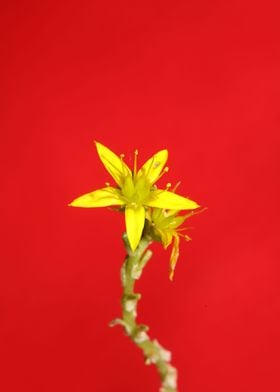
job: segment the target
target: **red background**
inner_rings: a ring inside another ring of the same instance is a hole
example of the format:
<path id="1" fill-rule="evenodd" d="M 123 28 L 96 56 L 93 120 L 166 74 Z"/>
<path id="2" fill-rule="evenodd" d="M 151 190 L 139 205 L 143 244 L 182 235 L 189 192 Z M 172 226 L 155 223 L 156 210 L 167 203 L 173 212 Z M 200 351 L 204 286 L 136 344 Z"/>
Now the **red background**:
<path id="1" fill-rule="evenodd" d="M 174 363 L 180 370 L 180 392 L 279 391 L 279 229 L 279 94 L 280 90 L 279 25 L 278 2 L 218 1 L 131 1 L 46 1 L 10 1 L 1 5 L 1 154 L 2 166 L 0 309 L 1 347 L 0 388 L 3 392 L 26 391 L 62 392 L 158 391 L 158 377 L 154 368 L 143 366 L 142 355 L 123 334 L 121 328 L 109 329 L 108 322 L 120 314 L 120 293 L 119 271 L 124 255 L 121 238 L 124 227 L 122 216 L 107 209 L 69 209 L 66 204 L 80 194 L 102 186 L 110 179 L 98 158 L 92 143 L 94 139 L 129 157 L 137 146 L 142 162 L 160 148 L 168 148 L 170 170 L 162 183 L 182 181 L 180 192 L 193 198 L 209 210 L 190 220 L 192 243 L 182 244 L 181 255 L 173 284 L 168 281 L 169 250 L 165 253 L 157 243 L 153 247 L 155 254 L 137 288 L 144 294 L 140 304 L 140 320 L 150 325 L 151 336 L 156 337 L 173 352 Z"/>

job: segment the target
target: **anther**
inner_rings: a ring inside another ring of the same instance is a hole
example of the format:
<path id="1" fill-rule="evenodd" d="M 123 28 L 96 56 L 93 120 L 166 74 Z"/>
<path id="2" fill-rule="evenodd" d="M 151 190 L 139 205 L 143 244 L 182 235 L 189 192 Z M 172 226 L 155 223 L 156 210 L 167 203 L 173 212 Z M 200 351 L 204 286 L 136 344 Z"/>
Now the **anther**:
<path id="1" fill-rule="evenodd" d="M 110 183 L 109 182 L 105 182 L 105 184 L 108 188 L 110 185 Z"/>
<path id="2" fill-rule="evenodd" d="M 166 190 L 170 189 L 172 185 L 170 184 L 172 183 L 167 183 L 166 186 Z"/>

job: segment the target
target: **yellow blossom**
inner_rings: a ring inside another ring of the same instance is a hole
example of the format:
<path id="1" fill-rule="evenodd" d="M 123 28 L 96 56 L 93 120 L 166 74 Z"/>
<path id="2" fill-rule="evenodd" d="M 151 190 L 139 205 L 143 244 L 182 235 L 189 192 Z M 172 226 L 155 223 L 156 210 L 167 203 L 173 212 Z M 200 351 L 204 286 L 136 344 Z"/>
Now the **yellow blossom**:
<path id="1" fill-rule="evenodd" d="M 191 211 L 190 213 L 183 215 L 179 215 L 180 211 L 176 210 L 168 210 L 155 208 L 148 211 L 147 217 L 151 225 L 152 232 L 154 237 L 162 242 L 165 249 L 173 242 L 172 249 L 170 257 L 170 271 L 169 276 L 170 280 L 173 280 L 175 268 L 179 257 L 179 251 L 180 237 L 182 237 L 188 241 L 192 239 L 187 235 L 181 232 L 186 228 L 179 228 L 185 221 L 188 218 L 196 213 L 202 212 L 202 210 L 196 211 Z"/>
<path id="2" fill-rule="evenodd" d="M 70 206 L 88 208 L 103 207 L 115 205 L 125 210 L 125 218 L 127 235 L 132 251 L 135 251 L 141 238 L 144 226 L 147 207 L 153 207 L 161 209 L 178 210 L 192 210 L 200 207 L 197 203 L 189 199 L 164 189 L 156 189 L 155 182 L 169 169 L 164 167 L 168 157 L 168 151 L 165 149 L 158 152 L 154 155 L 137 171 L 137 164 L 138 150 L 135 151 L 134 160 L 134 166 L 132 171 L 123 160 L 123 154 L 119 157 L 108 148 L 100 143 L 96 142 L 96 146 L 99 157 L 108 171 L 115 181 L 117 186 L 108 186 L 85 194 L 77 198 L 69 204 Z"/>

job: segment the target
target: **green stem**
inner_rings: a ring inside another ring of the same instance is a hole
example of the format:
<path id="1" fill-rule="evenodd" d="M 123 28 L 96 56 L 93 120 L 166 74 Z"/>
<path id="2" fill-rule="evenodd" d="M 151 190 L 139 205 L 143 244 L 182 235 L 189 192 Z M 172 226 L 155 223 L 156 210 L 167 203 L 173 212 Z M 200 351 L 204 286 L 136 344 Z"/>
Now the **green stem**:
<path id="1" fill-rule="evenodd" d="M 177 369 L 170 364 L 171 357 L 171 353 L 162 347 L 157 340 L 151 340 L 147 333 L 148 329 L 147 325 L 137 324 L 136 320 L 137 316 L 137 305 L 141 295 L 134 292 L 135 281 L 139 279 L 145 266 L 153 254 L 148 248 L 151 243 L 151 239 L 145 235 L 141 240 L 136 250 L 133 253 L 128 242 L 126 234 L 123 237 L 127 253 L 126 258 L 121 270 L 121 278 L 123 290 L 122 301 L 122 318 L 114 320 L 111 324 L 111 326 L 118 324 L 122 325 L 126 333 L 132 340 L 143 352 L 146 364 L 154 364 L 158 370 L 161 380 L 161 385 L 160 392 L 178 392 L 177 387 Z"/>

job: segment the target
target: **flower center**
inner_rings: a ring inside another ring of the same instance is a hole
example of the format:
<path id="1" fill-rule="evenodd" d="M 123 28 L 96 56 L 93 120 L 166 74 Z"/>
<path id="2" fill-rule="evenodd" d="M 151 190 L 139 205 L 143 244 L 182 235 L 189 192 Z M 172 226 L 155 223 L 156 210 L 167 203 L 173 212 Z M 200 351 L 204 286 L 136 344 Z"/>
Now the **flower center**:
<path id="1" fill-rule="evenodd" d="M 136 207 L 144 204 L 147 198 L 151 191 L 152 186 L 145 177 L 146 176 L 142 176 L 137 179 L 135 178 L 131 178 L 133 177 L 129 175 L 125 177 L 123 185 L 121 190 L 123 195 L 129 204 Z"/>

